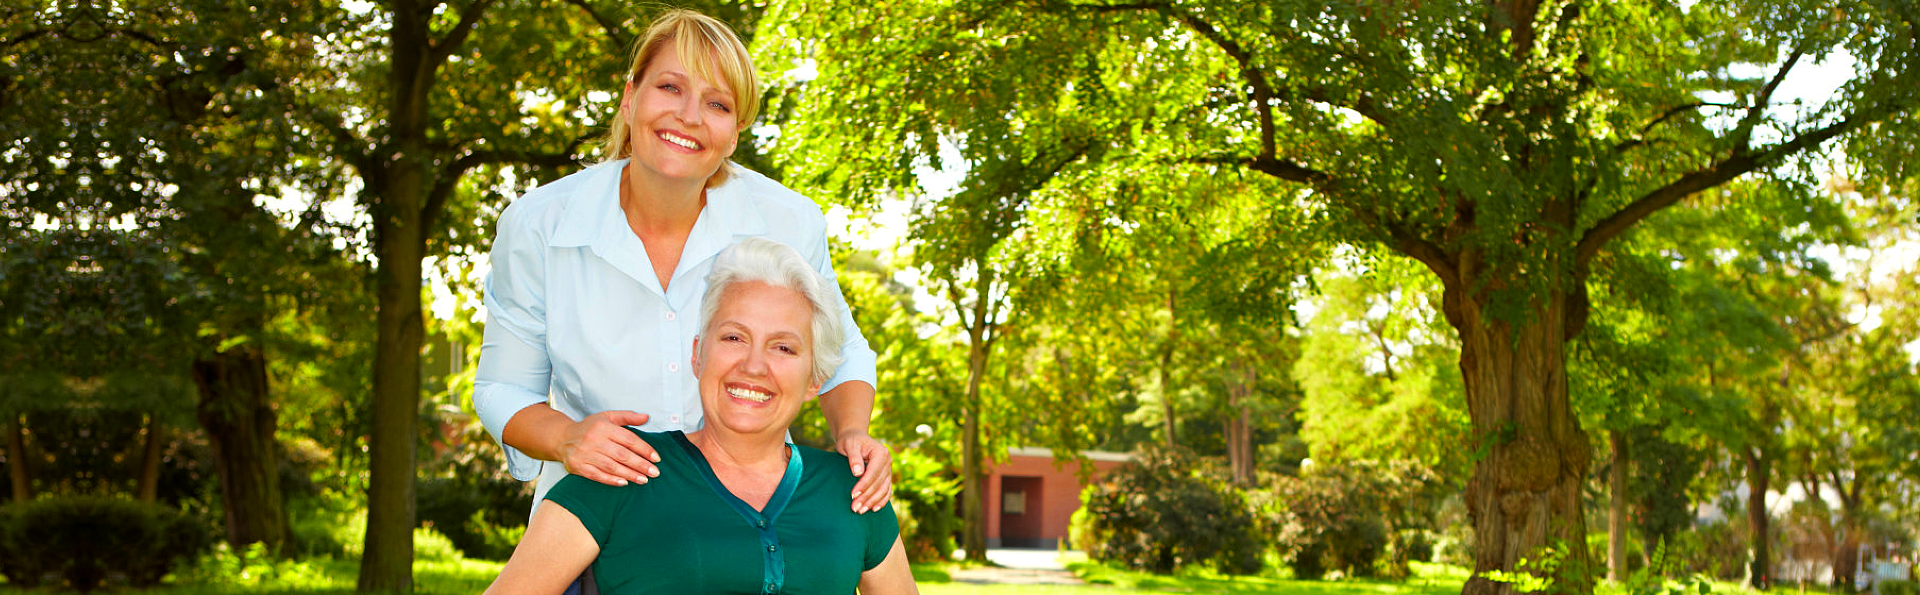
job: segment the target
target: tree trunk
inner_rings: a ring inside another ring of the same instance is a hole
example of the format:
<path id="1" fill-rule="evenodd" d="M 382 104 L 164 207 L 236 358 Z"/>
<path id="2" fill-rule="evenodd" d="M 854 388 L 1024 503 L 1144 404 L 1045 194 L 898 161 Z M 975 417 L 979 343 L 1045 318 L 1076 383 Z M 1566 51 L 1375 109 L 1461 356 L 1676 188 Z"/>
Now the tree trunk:
<path id="1" fill-rule="evenodd" d="M 1251 439 L 1251 414 L 1247 402 L 1257 378 L 1257 371 L 1249 364 L 1241 383 L 1236 383 L 1228 390 L 1227 399 L 1228 418 L 1225 427 L 1229 463 L 1234 483 L 1243 486 L 1252 486 L 1254 482 L 1254 460 Z"/>
<path id="2" fill-rule="evenodd" d="M 33 496 L 28 469 L 28 457 L 26 448 L 25 429 L 18 413 L 6 414 L 7 463 L 11 488 L 12 501 L 22 503 L 32 500 Z"/>
<path id="3" fill-rule="evenodd" d="M 157 501 L 157 488 L 163 443 L 162 436 L 163 427 L 157 416 L 149 414 L 146 422 L 141 469 L 136 488 L 138 500 L 151 503 Z"/>
<path id="4" fill-rule="evenodd" d="M 1609 430 L 1612 449 L 1612 465 L 1609 482 L 1610 502 L 1610 513 L 1608 526 L 1609 542 L 1608 562 L 1609 580 L 1622 582 L 1628 575 L 1626 563 L 1627 543 L 1628 468 L 1630 461 L 1628 438 L 1624 430 Z"/>
<path id="5" fill-rule="evenodd" d="M 264 352 L 252 345 L 240 345 L 195 361 L 190 367 L 198 391 L 197 418 L 209 436 L 225 512 L 227 541 L 236 548 L 258 542 L 277 552 L 283 551 L 290 538 L 288 518 L 279 480 L 278 447 L 274 437 L 277 419 L 269 401 L 270 389 Z"/>
<path id="6" fill-rule="evenodd" d="M 1771 585 L 1769 515 L 1766 504 L 1770 481 L 1772 461 L 1764 448 L 1749 446 L 1741 452 L 1745 460 L 1748 489 L 1747 510 L 1750 529 L 1750 549 L 1752 557 L 1749 566 L 1749 580 L 1752 587 L 1759 590 L 1767 590 Z"/>
<path id="7" fill-rule="evenodd" d="M 377 259 L 377 336 L 373 377 L 373 404 L 369 459 L 368 519 L 357 587 L 362 592 L 411 593 L 413 526 L 416 520 L 415 482 L 420 392 L 420 353 L 424 338 L 421 290 L 427 232 L 424 228 L 426 198 L 432 183 L 426 124 L 437 65 L 433 56 L 429 6 L 402 3 L 393 6 L 390 45 L 388 122 L 391 153 L 361 175 L 378 200 L 373 201 L 374 242 Z"/>
<path id="8" fill-rule="evenodd" d="M 967 561 L 986 561 L 986 536 L 984 474 L 982 466 L 980 415 L 982 400 L 980 392 L 989 354 L 980 325 L 985 323 L 976 323 L 975 328 L 970 330 L 969 369 L 966 398 L 963 404 L 964 414 L 963 453 L 963 545 Z"/>
<path id="9" fill-rule="evenodd" d="M 421 291 L 422 262 L 426 238 L 420 226 L 420 168 L 402 159 L 389 171 L 394 182 L 386 194 L 384 216 L 388 218 L 375 244 L 379 260 L 376 358 L 373 369 L 373 406 L 369 456 L 371 469 L 367 504 L 369 512 L 358 587 L 362 592 L 411 592 L 412 532 L 415 521 L 415 480 L 420 390 L 420 351 L 424 337 Z"/>
<path id="10" fill-rule="evenodd" d="M 1169 323 L 1161 352 L 1160 371 L 1160 391 L 1163 404 L 1164 426 L 1164 436 L 1168 447 L 1177 446 L 1176 425 L 1176 407 L 1174 401 L 1174 387 L 1171 377 L 1173 373 L 1172 360 L 1177 339 L 1178 327 L 1175 321 L 1175 296 L 1171 290 L 1168 292 L 1167 304 Z"/>
<path id="11" fill-rule="evenodd" d="M 1476 572 L 1462 590 L 1467 595 L 1513 595 L 1513 584 L 1492 581 L 1485 574 L 1492 571 L 1525 572 L 1550 579 L 1558 590 L 1589 594 L 1592 588 L 1580 494 L 1589 466 L 1589 443 L 1570 406 L 1564 346 L 1568 337 L 1569 308 L 1567 296 L 1556 291 L 1534 303 L 1523 325 L 1495 319 L 1488 310 L 1488 290 L 1467 294 L 1474 280 L 1446 288 L 1445 311 L 1461 337 L 1461 366 L 1474 433 L 1484 456 L 1478 458 L 1465 495 L 1475 530 Z M 1555 568 L 1543 568 L 1539 562 L 1557 548 L 1563 555 Z"/>

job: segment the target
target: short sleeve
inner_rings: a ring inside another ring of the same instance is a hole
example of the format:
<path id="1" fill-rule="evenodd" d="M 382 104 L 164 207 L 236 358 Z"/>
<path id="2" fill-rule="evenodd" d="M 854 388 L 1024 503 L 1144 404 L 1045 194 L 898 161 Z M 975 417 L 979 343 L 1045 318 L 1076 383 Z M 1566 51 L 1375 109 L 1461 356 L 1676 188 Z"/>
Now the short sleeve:
<path id="1" fill-rule="evenodd" d="M 546 495 L 545 499 L 564 508 L 576 516 L 593 537 L 596 543 L 603 548 L 607 545 L 614 524 L 627 501 L 634 492 L 628 489 L 635 486 L 609 486 L 575 475 L 568 475 L 560 480 Z"/>
<path id="2" fill-rule="evenodd" d="M 863 562 L 863 571 L 873 569 L 885 560 L 900 533 L 897 515 L 890 501 L 882 508 L 859 516 L 868 524 L 866 547 Z"/>

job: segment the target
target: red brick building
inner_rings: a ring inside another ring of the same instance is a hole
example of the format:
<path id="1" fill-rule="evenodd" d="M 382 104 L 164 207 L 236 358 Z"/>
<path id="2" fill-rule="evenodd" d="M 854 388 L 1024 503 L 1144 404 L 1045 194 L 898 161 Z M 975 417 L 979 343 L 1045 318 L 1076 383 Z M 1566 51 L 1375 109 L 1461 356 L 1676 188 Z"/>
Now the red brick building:
<path id="1" fill-rule="evenodd" d="M 1078 478 L 1079 466 L 1070 462 L 1056 465 L 1051 450 L 1043 448 L 1009 448 L 1007 461 L 991 468 L 986 479 L 985 494 L 986 536 L 989 547 L 1031 547 L 1054 548 L 1067 539 L 1071 515 L 1081 506 L 1080 495 L 1086 484 Z M 1081 454 L 1092 462 L 1094 473 L 1089 482 L 1131 460 L 1130 454 L 1087 451 Z"/>

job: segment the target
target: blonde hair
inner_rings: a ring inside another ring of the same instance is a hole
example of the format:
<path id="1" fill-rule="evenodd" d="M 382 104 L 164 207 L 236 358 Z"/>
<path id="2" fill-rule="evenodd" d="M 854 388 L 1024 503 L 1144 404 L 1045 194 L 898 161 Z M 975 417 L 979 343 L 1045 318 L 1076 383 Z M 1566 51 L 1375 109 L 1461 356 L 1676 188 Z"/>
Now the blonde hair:
<path id="1" fill-rule="evenodd" d="M 638 83 L 654 58 L 670 47 L 698 80 L 724 82 L 733 92 L 737 132 L 745 130 L 757 117 L 760 106 L 759 85 L 750 54 L 732 30 L 719 20 L 690 10 L 674 9 L 662 14 L 636 42 L 631 63 L 624 78 L 621 93 L 623 99 L 628 88 Z M 614 117 L 602 154 L 607 161 L 627 158 L 631 153 L 630 132 L 626 123 L 624 101 Z M 706 183 L 707 188 L 715 187 L 725 182 L 730 169 L 724 162 Z"/>

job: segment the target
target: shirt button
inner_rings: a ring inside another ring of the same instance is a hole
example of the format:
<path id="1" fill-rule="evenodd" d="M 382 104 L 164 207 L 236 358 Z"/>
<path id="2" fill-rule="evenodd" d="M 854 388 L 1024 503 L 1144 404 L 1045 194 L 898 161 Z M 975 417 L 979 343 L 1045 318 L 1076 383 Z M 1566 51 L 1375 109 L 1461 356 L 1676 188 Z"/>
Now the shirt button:
<path id="1" fill-rule="evenodd" d="M 668 366 L 668 372 L 678 372 L 678 363 L 670 363 Z"/>
<path id="2" fill-rule="evenodd" d="M 676 321 L 677 317 L 676 313 L 669 311 L 665 313 L 665 320 L 670 321 Z"/>
<path id="3" fill-rule="evenodd" d="M 777 545 L 769 545 L 768 547 L 768 551 L 771 552 L 777 552 L 777 548 L 778 549 Z"/>
<path id="4" fill-rule="evenodd" d="M 766 522 L 765 520 L 761 520 L 757 522 L 757 526 L 761 528 L 765 528 L 766 526 Z"/>
<path id="5" fill-rule="evenodd" d="M 681 416 L 677 414 L 672 414 L 669 418 L 671 422 L 677 423 L 681 421 Z"/>

